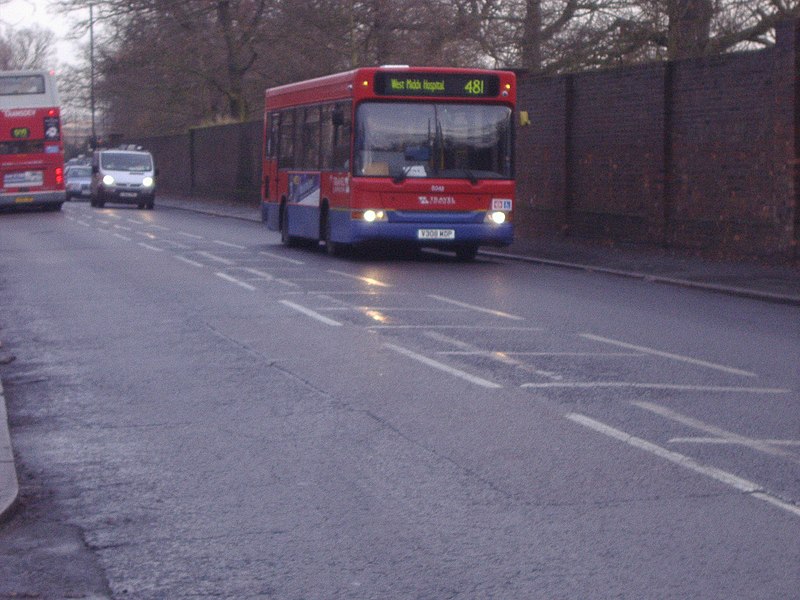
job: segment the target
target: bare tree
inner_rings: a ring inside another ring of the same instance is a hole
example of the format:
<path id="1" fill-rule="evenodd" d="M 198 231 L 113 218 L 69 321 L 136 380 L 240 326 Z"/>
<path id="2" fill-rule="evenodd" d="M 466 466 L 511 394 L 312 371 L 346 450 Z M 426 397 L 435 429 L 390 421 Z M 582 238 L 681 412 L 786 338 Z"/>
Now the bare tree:
<path id="1" fill-rule="evenodd" d="M 52 31 L 36 26 L 14 30 L 9 26 L 0 29 L 0 70 L 12 70 L 45 68 L 52 54 L 54 35 Z"/>

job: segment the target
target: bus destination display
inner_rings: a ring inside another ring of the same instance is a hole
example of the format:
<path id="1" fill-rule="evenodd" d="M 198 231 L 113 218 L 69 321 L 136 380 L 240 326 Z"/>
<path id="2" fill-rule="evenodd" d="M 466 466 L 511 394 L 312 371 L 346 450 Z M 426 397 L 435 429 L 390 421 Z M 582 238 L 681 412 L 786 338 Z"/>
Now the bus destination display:
<path id="1" fill-rule="evenodd" d="M 391 96 L 403 96 L 464 97 L 468 98 L 495 97 L 499 95 L 500 87 L 499 77 L 495 75 L 439 73 L 399 72 L 390 72 L 382 71 L 375 74 L 375 91 L 378 95 Z"/>

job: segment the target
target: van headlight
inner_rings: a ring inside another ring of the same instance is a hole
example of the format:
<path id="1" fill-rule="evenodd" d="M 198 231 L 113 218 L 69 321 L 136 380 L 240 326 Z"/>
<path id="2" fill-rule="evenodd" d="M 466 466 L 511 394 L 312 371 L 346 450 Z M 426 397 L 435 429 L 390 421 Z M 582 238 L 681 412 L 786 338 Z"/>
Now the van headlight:
<path id="1" fill-rule="evenodd" d="M 112 175 L 105 175 L 102 180 L 103 184 L 107 186 L 110 186 L 114 185 L 115 181 Z"/>
<path id="2" fill-rule="evenodd" d="M 154 184 L 154 179 L 149 176 L 145 176 L 142 181 L 142 185 L 145 187 L 152 187 Z"/>

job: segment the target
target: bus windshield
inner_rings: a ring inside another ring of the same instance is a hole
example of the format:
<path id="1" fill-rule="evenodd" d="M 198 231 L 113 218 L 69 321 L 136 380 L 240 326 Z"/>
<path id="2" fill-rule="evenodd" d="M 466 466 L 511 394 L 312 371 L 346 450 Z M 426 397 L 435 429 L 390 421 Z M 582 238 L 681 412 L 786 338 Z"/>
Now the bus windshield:
<path id="1" fill-rule="evenodd" d="M 387 103 L 370 102 L 359 105 L 356 115 L 355 158 L 355 176 L 392 177 L 397 180 L 408 178 L 466 178 L 474 181 L 480 179 L 512 179 L 512 146 L 511 109 L 507 106 L 445 103 Z"/>

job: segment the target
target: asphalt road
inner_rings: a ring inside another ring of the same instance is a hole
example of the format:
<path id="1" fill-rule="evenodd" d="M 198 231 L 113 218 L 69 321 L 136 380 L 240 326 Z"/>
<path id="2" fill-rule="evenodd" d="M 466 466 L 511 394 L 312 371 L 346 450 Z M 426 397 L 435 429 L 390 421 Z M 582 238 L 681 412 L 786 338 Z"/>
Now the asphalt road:
<path id="1" fill-rule="evenodd" d="M 20 506 L 0 530 L 0 598 L 278 598 L 282 599 L 395 598 L 800 598 L 800 309 L 610 276 L 481 257 L 473 263 L 459 263 L 446 254 L 329 258 L 316 249 L 287 249 L 259 224 L 171 210 L 97 209 L 71 202 L 58 214 L 5 214 L 0 221 L 0 339 L 17 360 L 1 368 L 21 488 Z"/>

